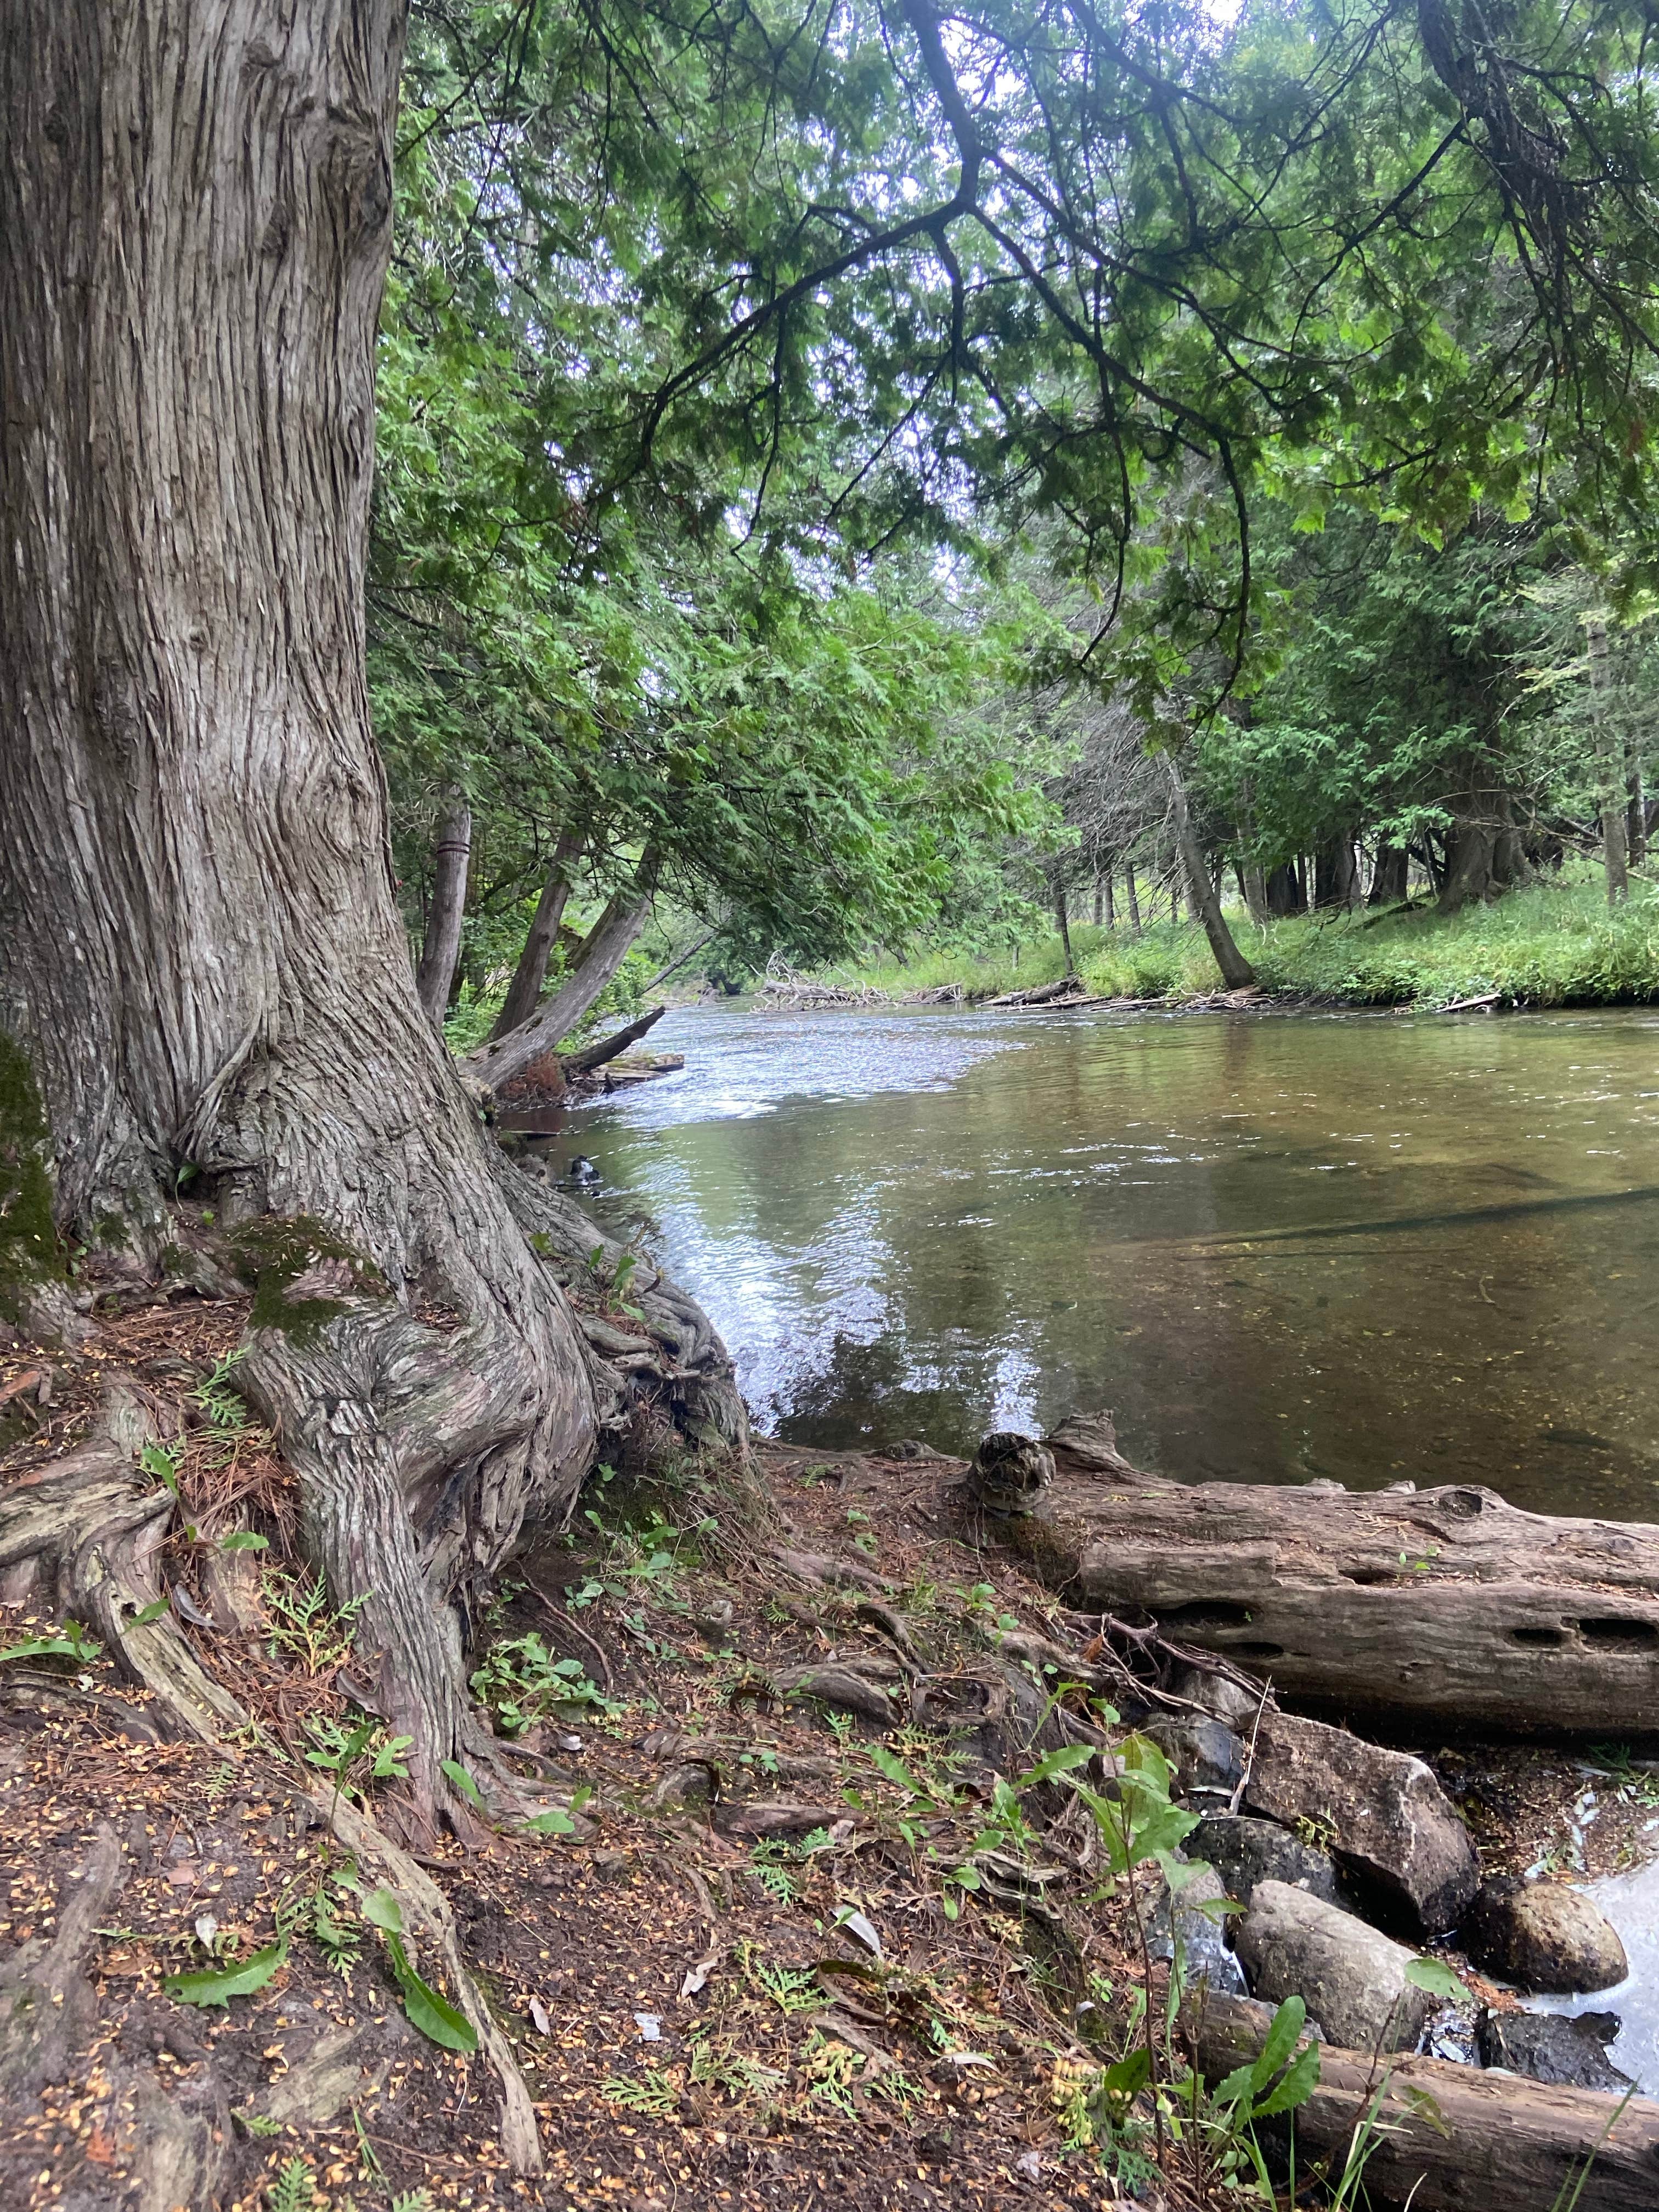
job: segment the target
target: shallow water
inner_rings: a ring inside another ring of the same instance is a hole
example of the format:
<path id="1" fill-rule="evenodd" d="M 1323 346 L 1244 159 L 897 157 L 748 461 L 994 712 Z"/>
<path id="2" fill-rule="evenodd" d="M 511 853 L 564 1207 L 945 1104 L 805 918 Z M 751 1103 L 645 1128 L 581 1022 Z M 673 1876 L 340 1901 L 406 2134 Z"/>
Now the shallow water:
<path id="1" fill-rule="evenodd" d="M 1649 2097 L 1659 2097 L 1659 1858 L 1587 1885 L 1586 1892 L 1615 1928 L 1625 1946 L 1630 1972 L 1624 1983 L 1601 1991 L 1568 1997 L 1540 1997 L 1526 2000 L 1528 2009 L 1574 2015 L 1586 2012 L 1612 2012 L 1620 2019 L 1620 2033 L 1608 2048 L 1608 2057 Z"/>
<path id="2" fill-rule="evenodd" d="M 1537 1509 L 1659 1519 L 1659 1016 L 1642 1012 L 1524 1017 L 1026 1015 L 957 1010 L 793 1014 L 695 1008 L 665 1018 L 652 1042 L 688 1055 L 684 1073 L 568 1115 L 550 1147 L 553 1165 L 585 1152 L 603 1173 L 608 1212 L 649 1218 L 649 1246 L 715 1316 L 763 1427 L 826 1449 L 914 1437 L 966 1450 L 988 1425 L 1048 1425 L 1072 1409 L 1115 1408 L 1124 1451 L 1140 1466 L 1185 1479 L 1480 1481 Z"/>

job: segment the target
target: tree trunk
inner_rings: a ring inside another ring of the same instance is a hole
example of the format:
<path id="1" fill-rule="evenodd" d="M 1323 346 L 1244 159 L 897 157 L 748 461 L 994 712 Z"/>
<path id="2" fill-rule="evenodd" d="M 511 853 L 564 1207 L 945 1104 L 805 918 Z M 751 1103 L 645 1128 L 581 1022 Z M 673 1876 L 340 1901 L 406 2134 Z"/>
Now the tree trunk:
<path id="1" fill-rule="evenodd" d="M 1133 935 L 1139 937 L 1142 931 L 1142 923 L 1138 900 L 1133 863 L 1126 860 L 1125 872 L 1127 896 Z"/>
<path id="2" fill-rule="evenodd" d="M 459 952 L 471 858 L 471 813 L 458 791 L 452 793 L 440 813 L 434 845 L 433 890 L 416 978 L 416 992 L 429 1018 L 441 1031 L 449 1001 Z"/>
<path id="3" fill-rule="evenodd" d="M 1064 958 L 1064 972 L 1068 977 L 1075 973 L 1075 965 L 1069 931 L 1066 889 L 1063 883 L 1056 881 L 1054 891 L 1054 904 L 1057 930 L 1060 939 Z"/>
<path id="4" fill-rule="evenodd" d="M 1259 862 L 1242 859 L 1239 869 L 1241 891 L 1252 921 L 1258 928 L 1266 929 L 1271 918 L 1265 874 Z"/>
<path id="5" fill-rule="evenodd" d="M 1454 794 L 1449 805 L 1453 823 L 1447 838 L 1446 863 L 1438 888 L 1438 910 L 1450 914 L 1477 900 L 1491 899 L 1513 885 L 1522 871 L 1522 859 L 1509 793 L 1498 783 L 1491 767 L 1477 762 L 1472 767 L 1468 788 Z M 1623 816 L 1621 792 L 1613 810 L 1622 845 Z"/>
<path id="6" fill-rule="evenodd" d="M 566 1079 L 588 1073 L 621 1054 L 649 1031 L 667 1011 L 665 1005 L 659 1005 L 605 1039 L 563 1058 L 562 1066 Z"/>
<path id="7" fill-rule="evenodd" d="M 1292 864 L 1284 863 L 1274 867 L 1267 877 L 1265 890 L 1268 913 L 1274 920 L 1289 918 L 1305 912 L 1305 896 L 1297 870 Z"/>
<path id="8" fill-rule="evenodd" d="M 1592 713 L 1599 787 L 1598 799 L 1601 825 L 1608 905 L 1622 903 L 1628 895 L 1626 798 L 1620 769 L 1619 744 L 1609 711 L 1606 620 L 1596 615 L 1586 622 Z"/>
<path id="9" fill-rule="evenodd" d="M 531 1018 L 539 1000 L 570 890 L 570 872 L 583 850 L 584 840 L 579 834 L 566 832 L 559 836 L 538 906 L 500 1013 L 489 1035 L 492 1040 L 503 1037 Z"/>
<path id="10" fill-rule="evenodd" d="M 362 1596 L 362 1661 L 411 1747 L 410 1827 L 429 1832 L 468 1729 L 459 1662 L 466 1622 L 532 1515 L 566 1513 L 594 1455 L 599 1409 L 592 1368 L 561 1287 L 515 1221 L 501 1164 L 418 998 L 391 879 L 383 776 L 370 732 L 364 672 L 363 562 L 374 432 L 374 342 L 391 230 L 391 146 L 404 12 L 393 0 L 234 0 L 193 15 L 76 0 L 15 0 L 0 43 L 0 1029 L 21 1043 L 39 1082 L 53 1139 L 57 1221 L 66 1237 L 155 1260 L 172 1233 L 167 1202 L 186 1164 L 256 1287 L 247 1382 L 301 1475 L 306 1528 L 337 1601 Z M 417 1291 L 457 1318 L 428 1329 L 408 1309 Z"/>
<path id="11" fill-rule="evenodd" d="M 1115 929 L 1116 921 L 1114 890 L 1113 871 L 1108 870 L 1100 879 L 1103 893 L 1105 926 Z"/>
<path id="12" fill-rule="evenodd" d="M 1173 755 L 1165 753 L 1164 761 L 1171 790 L 1176 835 L 1189 891 L 1224 981 L 1230 990 L 1254 986 L 1256 979 L 1254 969 L 1237 947 L 1222 911 L 1219 897 L 1191 822 L 1184 785 Z"/>
<path id="13" fill-rule="evenodd" d="M 1351 909 L 1358 901 L 1358 874 L 1352 836 L 1342 834 L 1318 850 L 1315 859 L 1315 907 L 1319 909 Z"/>
<path id="14" fill-rule="evenodd" d="M 1378 842 L 1368 898 L 1369 906 L 1380 907 L 1402 902 L 1408 895 L 1409 855 L 1404 848 L 1386 842 Z"/>
<path id="15" fill-rule="evenodd" d="M 492 1089 L 499 1089 L 539 1057 L 554 1049 L 595 1003 L 616 974 L 648 920 L 658 867 L 657 857 L 647 848 L 629 882 L 616 891 L 583 941 L 568 972 L 548 1001 L 529 1019 L 509 1034 L 484 1044 L 462 1062 L 467 1074 Z"/>
<path id="16" fill-rule="evenodd" d="M 1103 926 L 1105 902 L 1105 879 L 1097 873 L 1094 881 L 1093 901 L 1093 926 L 1097 929 Z"/>
<path id="17" fill-rule="evenodd" d="M 1627 745 L 1626 779 L 1626 846 L 1629 863 L 1638 867 L 1645 860 L 1647 847 L 1646 806 L 1644 802 L 1643 766 L 1640 752 L 1634 745 Z"/>

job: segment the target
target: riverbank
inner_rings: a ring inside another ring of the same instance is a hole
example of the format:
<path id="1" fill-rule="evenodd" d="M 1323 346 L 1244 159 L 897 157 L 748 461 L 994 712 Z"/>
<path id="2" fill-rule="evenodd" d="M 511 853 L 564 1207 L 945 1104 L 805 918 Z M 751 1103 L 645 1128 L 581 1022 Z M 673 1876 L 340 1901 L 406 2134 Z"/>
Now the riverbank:
<path id="1" fill-rule="evenodd" d="M 45 1958 L 65 1991 L 62 2044 L 40 2102 L 0 2153 L 0 2196 L 21 2206 L 112 2212 L 164 2151 L 174 2201 L 254 2212 L 514 2203 L 807 2212 L 830 2185 L 849 2212 L 1003 2205 L 1103 2208 L 1127 2196 L 1170 2212 L 1234 2201 L 1223 2177 L 1245 2150 L 1237 2118 L 1206 2110 L 1197 2154 L 1158 2136 L 1182 2098 L 1160 2029 L 1157 2096 L 1134 2070 L 1148 1981 L 1161 2019 L 1158 1836 L 1135 1832 L 1127 1879 L 1110 1870 L 1111 1802 L 1098 1835 L 1059 1777 L 1129 1754 L 1163 1771 L 1095 1690 L 1133 1715 L 1137 1686 L 1104 1647 L 960 1500 L 961 1461 L 763 1448 L 746 1496 L 689 1467 L 640 1485 L 598 1480 L 574 1528 L 531 1545 L 481 1625 L 473 1686 L 495 1721 L 499 1754 L 557 1777 L 570 1811 L 540 1836 L 485 1827 L 433 1850 L 416 1970 L 453 1993 L 461 1961 L 504 2045 L 474 2053 L 461 2024 L 418 2001 L 360 1856 L 388 1784 L 330 1753 L 351 1717 L 350 1634 L 292 1557 L 289 1480 L 259 1431 L 223 1426 L 225 1356 L 246 1316 L 238 1305 L 189 1303 L 130 1315 L 94 1355 L 54 1355 L 56 1386 L 3 1472 L 26 1486 L 76 1437 L 116 1359 L 182 1420 L 214 1389 L 222 1424 L 182 1471 L 197 1512 L 236 1488 L 270 1547 L 243 1582 L 244 1618 L 222 1620 L 195 1528 L 168 1547 L 174 1607 L 200 1665 L 248 1705 L 253 1727 L 212 1743 L 175 1740 L 162 1708 L 91 1644 L 19 1653 L 0 1675 L 0 1781 L 9 1889 L 0 1956 L 15 1972 Z M 1630 1863 L 1650 1802 L 1639 1769 L 1597 1773 L 1602 1818 L 1589 1825 L 1578 1762 L 1559 1751 L 1466 1748 L 1434 1756 L 1489 1874 L 1565 1863 L 1592 1875 Z M 544 2170 L 511 2172 L 499 2140 L 498 2070 L 523 2080 Z M 1450 1955 L 1471 1995 L 1514 2022 L 1515 1996 Z M 1182 1725 L 1182 1783 L 1196 1811 L 1217 1797 Z M 8 1647 L 59 1626 L 15 1609 L 0 1617 Z M 1295 1850 L 1323 1879 L 1330 1838 L 1312 1820 Z M 1426 2063 L 1440 2094 L 1479 2077 Z"/>
<path id="2" fill-rule="evenodd" d="M 1498 1005 L 1522 1007 L 1644 1004 L 1659 999 L 1659 892 L 1640 887 L 1624 908 L 1609 912 L 1598 882 L 1540 885 L 1449 918 L 1429 908 L 1298 917 L 1258 930 L 1240 908 L 1228 918 L 1265 991 L 1288 998 L 1361 1006 L 1418 1006 L 1428 1010 L 1491 996 Z M 1218 987 L 1214 962 L 1199 924 L 1165 921 L 1139 933 L 1072 924 L 1074 967 L 1091 994 L 1181 1003 L 1212 996 Z M 1000 955 L 927 951 L 907 960 L 825 970 L 824 981 L 854 989 L 878 991 L 896 1000 L 955 988 L 974 1001 L 1056 981 L 1065 969 L 1057 935 Z"/>

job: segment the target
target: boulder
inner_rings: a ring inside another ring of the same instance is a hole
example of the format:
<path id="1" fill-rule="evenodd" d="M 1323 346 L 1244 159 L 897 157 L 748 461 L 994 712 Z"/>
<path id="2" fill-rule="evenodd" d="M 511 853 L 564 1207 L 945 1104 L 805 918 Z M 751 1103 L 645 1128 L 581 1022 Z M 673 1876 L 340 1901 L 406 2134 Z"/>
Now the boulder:
<path id="1" fill-rule="evenodd" d="M 1340 1904 L 1334 1864 L 1328 1853 L 1308 1844 L 1276 1823 L 1247 1815 L 1218 1813 L 1206 1814 L 1187 1838 L 1184 1847 L 1189 1856 L 1214 1866 L 1229 1895 L 1248 1906 L 1257 1884 L 1272 1880 L 1300 1888 L 1328 1903 Z"/>
<path id="2" fill-rule="evenodd" d="M 1243 1683 L 1212 1668 L 1188 1665 L 1174 1669 L 1167 1686 L 1172 1693 L 1185 1699 L 1225 1723 L 1248 1741 L 1265 1703 L 1260 1692 L 1249 1689 Z"/>
<path id="3" fill-rule="evenodd" d="M 1229 1800 L 1243 1774 L 1243 1747 L 1238 1737 L 1219 1721 L 1201 1714 L 1164 1716 L 1146 1724 L 1142 1732 L 1163 1750 L 1176 1769 L 1179 1794 L 1189 1801 L 1207 1796 Z"/>
<path id="4" fill-rule="evenodd" d="M 1620 2020 L 1613 2013 L 1591 2013 L 1572 2017 L 1516 2011 L 1499 2014 L 1483 2012 L 1477 2025 L 1477 2041 L 1481 2063 L 1551 2085 L 1620 2093 L 1633 2087 L 1632 2080 L 1609 2062 L 1606 2048 L 1620 2033 Z"/>
<path id="5" fill-rule="evenodd" d="M 1426 1763 L 1409 1754 L 1375 1746 L 1340 1728 L 1270 1711 L 1263 1714 L 1245 1799 L 1250 1809 L 1286 1826 L 1306 1822 L 1308 1839 L 1328 1843 L 1339 1865 L 1375 1893 L 1386 1915 L 1419 1936 L 1432 1936 L 1456 1926 L 1479 1887 L 1478 1863 L 1468 1832 Z"/>
<path id="6" fill-rule="evenodd" d="M 1416 1954 L 1354 1917 L 1291 1884 L 1266 1880 L 1256 1885 L 1249 1910 L 1237 1929 L 1237 1949 L 1256 1996 L 1273 2003 L 1299 1994 L 1333 2042 L 1358 2050 L 1411 2050 L 1436 2008 L 1436 1999 L 1405 1978 Z"/>
<path id="7" fill-rule="evenodd" d="M 1626 1979 L 1630 1968 L 1620 1935 L 1583 1891 L 1562 1883 L 1501 1879 L 1483 1883 L 1462 1929 L 1464 1948 L 1474 1964 L 1522 1988 L 1539 1992 L 1568 1993 L 1607 1989 Z"/>

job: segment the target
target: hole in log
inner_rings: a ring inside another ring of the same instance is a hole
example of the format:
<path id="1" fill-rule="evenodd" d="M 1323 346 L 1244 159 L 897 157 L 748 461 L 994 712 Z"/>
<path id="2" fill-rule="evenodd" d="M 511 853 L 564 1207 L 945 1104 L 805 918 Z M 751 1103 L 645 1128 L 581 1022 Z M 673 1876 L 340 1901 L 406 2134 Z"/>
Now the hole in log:
<path id="1" fill-rule="evenodd" d="M 1561 1627 L 1517 1627 L 1511 1632 L 1512 1639 L 1518 1644 L 1535 1647 L 1555 1647 L 1564 1644 L 1567 1640 L 1565 1630 Z"/>
<path id="2" fill-rule="evenodd" d="M 1579 1620 L 1580 1633 L 1586 1642 L 1604 1649 L 1632 1650 L 1649 1649 L 1659 1643 L 1659 1626 L 1641 1619 L 1602 1617 Z"/>
<path id="3" fill-rule="evenodd" d="M 1250 1608 L 1239 1602 L 1218 1600 L 1194 1601 L 1160 1613 L 1161 1625 L 1166 1628 L 1211 1629 L 1243 1626 L 1250 1621 Z"/>
<path id="4" fill-rule="evenodd" d="M 1239 1657 L 1265 1661 L 1272 1661 L 1284 1656 L 1285 1647 L 1265 1642 L 1243 1642 L 1229 1646 L 1231 1651 Z"/>
<path id="5" fill-rule="evenodd" d="M 1393 1583 L 1397 1578 L 1396 1574 L 1389 1569 L 1378 1567 L 1375 1568 L 1353 1568 L 1342 1570 L 1343 1577 L 1359 1586 L 1375 1586 Z"/>
<path id="6" fill-rule="evenodd" d="M 1438 1502 L 1442 1510 L 1459 1518 L 1473 1518 L 1479 1516 L 1484 1509 L 1485 1501 L 1479 1491 L 1469 1489 L 1455 1489 L 1443 1492 Z"/>

